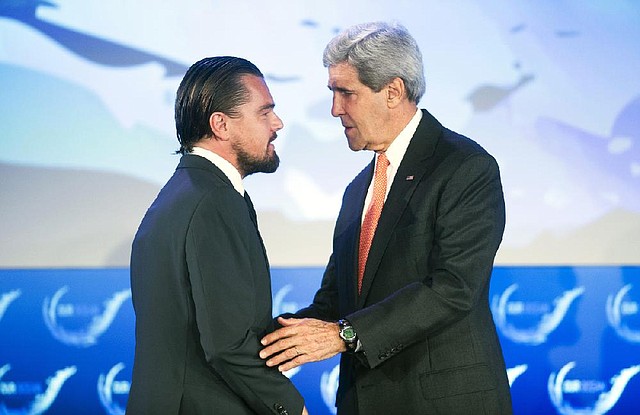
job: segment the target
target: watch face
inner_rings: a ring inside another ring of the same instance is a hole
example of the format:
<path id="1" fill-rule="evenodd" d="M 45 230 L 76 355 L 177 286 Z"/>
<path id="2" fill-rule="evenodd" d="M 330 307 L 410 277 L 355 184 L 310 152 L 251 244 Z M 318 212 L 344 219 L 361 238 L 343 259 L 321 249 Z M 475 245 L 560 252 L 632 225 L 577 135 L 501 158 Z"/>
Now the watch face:
<path id="1" fill-rule="evenodd" d="M 343 327 L 342 333 L 341 331 L 342 336 L 345 341 L 350 341 L 354 339 L 356 335 L 354 330 L 352 327 L 348 326 L 344 328 Z"/>

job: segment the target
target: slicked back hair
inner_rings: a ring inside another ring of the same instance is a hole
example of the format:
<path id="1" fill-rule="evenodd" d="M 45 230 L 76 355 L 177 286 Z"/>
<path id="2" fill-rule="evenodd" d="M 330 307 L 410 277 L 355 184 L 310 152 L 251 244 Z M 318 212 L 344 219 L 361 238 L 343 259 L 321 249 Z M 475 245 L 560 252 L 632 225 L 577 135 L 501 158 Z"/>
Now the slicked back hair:
<path id="1" fill-rule="evenodd" d="M 177 153 L 185 154 L 193 150 L 193 145 L 203 138 L 211 135 L 212 131 L 209 124 L 210 115 L 215 112 L 221 112 L 231 117 L 238 117 L 238 107 L 249 101 L 249 93 L 242 81 L 242 77 L 246 75 L 253 75 L 263 78 L 263 74 L 254 64 L 245 59 L 231 56 L 218 56 L 205 58 L 193 64 L 187 71 L 182 80 L 178 89 L 175 104 L 175 114 L 176 132 L 180 147 Z"/>

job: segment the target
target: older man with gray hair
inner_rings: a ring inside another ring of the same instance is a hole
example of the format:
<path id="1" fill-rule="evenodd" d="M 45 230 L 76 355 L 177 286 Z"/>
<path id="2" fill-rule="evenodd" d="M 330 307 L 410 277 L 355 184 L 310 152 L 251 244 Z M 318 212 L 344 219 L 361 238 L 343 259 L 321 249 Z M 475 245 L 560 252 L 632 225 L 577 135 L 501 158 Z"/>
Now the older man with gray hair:
<path id="1" fill-rule="evenodd" d="M 495 159 L 474 141 L 442 126 L 428 111 L 418 109 L 418 103 L 425 91 L 422 57 L 416 41 L 401 24 L 369 23 L 350 27 L 331 40 L 325 50 L 323 60 L 329 74 L 328 86 L 333 95 L 332 116 L 340 118 L 350 149 L 374 151 L 373 161 L 347 186 L 334 232 L 332 253 L 320 287 L 309 307 L 278 319 L 281 328 L 261 339 L 265 347 L 260 354 L 268 366 L 284 371 L 308 362 L 325 359 L 341 353 L 340 379 L 336 402 L 339 415 L 404 414 L 512 414 L 511 398 L 504 360 L 489 305 L 488 294 L 494 259 L 505 228 L 505 208 L 499 169 Z"/>

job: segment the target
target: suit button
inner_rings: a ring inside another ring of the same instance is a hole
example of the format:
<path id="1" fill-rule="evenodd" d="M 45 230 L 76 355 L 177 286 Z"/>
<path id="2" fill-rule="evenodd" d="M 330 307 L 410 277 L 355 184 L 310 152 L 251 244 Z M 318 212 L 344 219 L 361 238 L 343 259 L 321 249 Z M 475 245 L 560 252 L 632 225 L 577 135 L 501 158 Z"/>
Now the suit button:
<path id="1" fill-rule="evenodd" d="M 274 403 L 274 408 L 278 413 L 280 415 L 288 415 L 288 411 L 286 410 L 282 404 L 276 403 L 275 405 Z"/>

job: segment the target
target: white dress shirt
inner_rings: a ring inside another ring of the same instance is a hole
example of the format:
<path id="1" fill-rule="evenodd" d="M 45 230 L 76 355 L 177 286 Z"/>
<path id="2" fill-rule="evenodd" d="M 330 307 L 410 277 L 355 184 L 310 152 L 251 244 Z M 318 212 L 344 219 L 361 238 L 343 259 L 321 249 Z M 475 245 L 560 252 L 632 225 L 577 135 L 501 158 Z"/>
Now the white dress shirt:
<path id="1" fill-rule="evenodd" d="M 422 117 L 422 112 L 419 108 L 410 121 L 393 141 L 385 152 L 385 154 L 389 162 L 387 169 L 387 186 L 385 196 L 385 202 L 388 195 L 399 166 L 403 158 Z M 374 183 L 372 179 L 368 189 L 361 220 L 363 220 L 371 202 Z M 375 156 L 377 164 L 378 153 Z"/>

